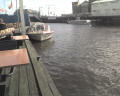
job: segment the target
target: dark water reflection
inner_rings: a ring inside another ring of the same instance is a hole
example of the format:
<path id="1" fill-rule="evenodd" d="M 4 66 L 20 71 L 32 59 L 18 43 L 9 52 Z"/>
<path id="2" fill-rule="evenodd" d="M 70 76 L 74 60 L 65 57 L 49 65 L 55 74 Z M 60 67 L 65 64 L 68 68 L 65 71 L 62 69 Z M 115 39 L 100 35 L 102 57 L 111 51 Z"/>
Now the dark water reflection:
<path id="1" fill-rule="evenodd" d="M 77 25 L 61 24 L 50 24 L 53 30 L 55 31 L 53 40 L 49 40 L 42 43 L 37 42 L 35 43 L 34 41 L 34 45 L 38 52 L 42 57 L 43 61 L 45 64 L 54 80 L 57 87 L 63 96 L 120 96 L 120 28 L 118 27 L 94 27 Z"/>

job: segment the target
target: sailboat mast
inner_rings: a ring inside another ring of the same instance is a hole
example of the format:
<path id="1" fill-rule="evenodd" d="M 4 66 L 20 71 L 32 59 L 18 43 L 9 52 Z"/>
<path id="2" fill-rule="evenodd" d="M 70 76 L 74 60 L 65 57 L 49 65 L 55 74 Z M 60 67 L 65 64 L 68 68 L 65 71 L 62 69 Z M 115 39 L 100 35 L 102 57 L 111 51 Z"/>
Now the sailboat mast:
<path id="1" fill-rule="evenodd" d="M 23 8 L 23 0 L 19 0 L 20 12 L 21 24 L 21 30 L 23 35 L 25 35 L 26 34 L 25 27 L 24 15 Z"/>

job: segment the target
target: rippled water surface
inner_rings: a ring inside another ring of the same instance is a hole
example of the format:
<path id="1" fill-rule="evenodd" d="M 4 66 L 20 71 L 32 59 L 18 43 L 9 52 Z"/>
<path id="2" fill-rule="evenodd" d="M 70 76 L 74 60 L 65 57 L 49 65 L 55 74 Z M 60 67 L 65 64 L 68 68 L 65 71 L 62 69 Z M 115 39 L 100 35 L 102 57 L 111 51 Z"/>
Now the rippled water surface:
<path id="1" fill-rule="evenodd" d="M 54 30 L 54 34 L 53 39 L 46 41 L 42 43 L 36 42 L 33 43 L 38 52 L 50 73 L 57 87 L 62 95 L 63 96 L 120 96 L 120 28 L 118 27 L 92 27 L 85 25 L 80 25 L 60 24 L 50 24 L 52 29 Z"/>

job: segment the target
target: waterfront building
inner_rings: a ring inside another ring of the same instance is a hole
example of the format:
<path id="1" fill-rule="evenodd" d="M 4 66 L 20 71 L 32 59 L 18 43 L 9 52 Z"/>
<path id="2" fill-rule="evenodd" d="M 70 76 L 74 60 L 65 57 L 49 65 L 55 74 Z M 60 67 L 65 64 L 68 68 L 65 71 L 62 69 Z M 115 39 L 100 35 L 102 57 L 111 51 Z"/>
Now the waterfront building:
<path id="1" fill-rule="evenodd" d="M 81 8 L 81 13 L 84 14 L 88 13 L 89 11 L 89 5 L 88 7 L 89 3 L 88 1 L 84 1 L 84 2 L 80 4 Z"/>
<path id="2" fill-rule="evenodd" d="M 120 25 L 120 6 L 119 8 L 120 4 L 120 0 L 97 0 L 91 3 L 91 12 L 90 19 L 93 19 L 95 23 L 95 24 L 108 25 Z"/>
<path id="3" fill-rule="evenodd" d="M 81 17 L 81 16 L 89 14 L 89 2 L 88 1 L 84 1 L 84 2 L 78 5 L 78 2 L 72 2 L 72 5 L 73 15 L 77 17 Z"/>
<path id="4" fill-rule="evenodd" d="M 88 9 L 91 14 L 91 3 L 97 0 L 89 0 L 89 8 Z"/>
<path id="5" fill-rule="evenodd" d="M 91 3 L 91 15 L 94 16 L 120 16 L 120 0 L 98 0 Z"/>
<path id="6" fill-rule="evenodd" d="M 89 2 L 93 2 L 97 0 L 89 0 Z M 99 1 L 100 1 L 101 0 L 99 0 Z"/>
<path id="7" fill-rule="evenodd" d="M 73 15 L 75 15 L 75 16 L 81 12 L 81 6 L 78 5 L 78 2 L 72 2 L 72 7 Z"/>

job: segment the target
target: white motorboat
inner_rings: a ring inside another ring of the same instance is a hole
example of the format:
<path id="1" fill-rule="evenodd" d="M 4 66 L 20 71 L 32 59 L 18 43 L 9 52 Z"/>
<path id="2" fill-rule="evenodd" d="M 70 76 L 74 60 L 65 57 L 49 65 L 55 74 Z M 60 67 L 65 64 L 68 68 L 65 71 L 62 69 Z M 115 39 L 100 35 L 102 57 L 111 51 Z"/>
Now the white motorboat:
<path id="1" fill-rule="evenodd" d="M 46 23 L 37 22 L 36 23 L 32 23 L 32 25 L 27 29 L 27 33 L 30 39 L 40 41 L 42 41 L 52 38 L 53 32 L 50 28 L 50 26 L 45 24 Z"/>
<path id="2" fill-rule="evenodd" d="M 90 20 L 71 20 L 66 22 L 69 24 L 73 24 L 84 25 L 90 25 Z"/>

